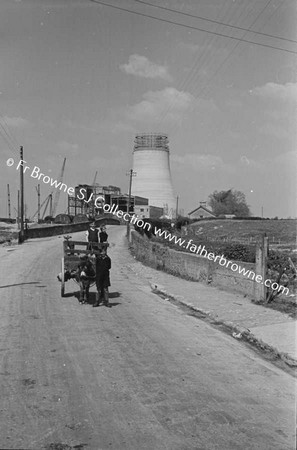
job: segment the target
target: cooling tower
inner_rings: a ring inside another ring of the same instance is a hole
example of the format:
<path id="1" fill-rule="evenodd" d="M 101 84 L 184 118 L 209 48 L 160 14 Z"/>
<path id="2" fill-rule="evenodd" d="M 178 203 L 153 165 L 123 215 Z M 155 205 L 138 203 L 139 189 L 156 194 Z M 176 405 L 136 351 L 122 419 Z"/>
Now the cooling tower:
<path id="1" fill-rule="evenodd" d="M 136 173 L 132 180 L 132 195 L 142 196 L 149 199 L 149 204 L 153 206 L 158 206 L 164 208 L 164 212 L 171 217 L 175 217 L 176 203 L 172 185 L 170 169 L 169 154 L 168 139 L 167 135 L 150 133 L 152 134 L 145 134 L 137 135 L 135 139 L 135 144 L 133 154 L 133 171 Z"/>

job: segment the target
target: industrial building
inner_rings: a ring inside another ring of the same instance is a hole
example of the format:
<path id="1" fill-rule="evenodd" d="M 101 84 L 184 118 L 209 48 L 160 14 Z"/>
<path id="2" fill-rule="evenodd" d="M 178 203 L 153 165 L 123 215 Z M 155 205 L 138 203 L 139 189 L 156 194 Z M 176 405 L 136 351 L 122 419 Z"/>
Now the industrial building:
<path id="1" fill-rule="evenodd" d="M 158 218 L 162 216 L 164 212 L 163 208 L 157 207 L 149 204 L 149 199 L 147 198 L 132 195 L 130 198 L 130 204 L 128 210 L 129 196 L 126 194 L 122 194 L 120 195 L 112 195 L 110 200 L 110 204 L 114 204 L 118 206 L 118 209 L 135 215 L 140 218 Z"/>
<path id="2" fill-rule="evenodd" d="M 136 216 L 142 219 L 144 218 L 157 219 L 158 219 L 163 216 L 164 212 L 163 208 L 157 207 L 158 206 L 144 205 L 135 205 L 134 208 L 134 212 Z"/>
<path id="3" fill-rule="evenodd" d="M 75 187 L 75 196 L 68 196 L 68 215 L 79 218 L 87 217 L 88 218 L 93 218 L 99 215 L 103 214 L 103 204 L 116 205 L 119 210 L 133 214 L 141 218 L 158 218 L 162 216 L 164 212 L 163 208 L 149 205 L 149 199 L 143 197 L 130 195 L 130 205 L 129 202 L 129 194 L 122 194 L 120 188 L 115 186 L 102 186 L 98 184 L 94 185 L 81 184 Z"/>
<path id="4" fill-rule="evenodd" d="M 75 187 L 75 196 L 68 196 L 68 214 L 72 216 L 83 215 L 90 217 L 94 217 L 103 213 L 102 207 L 104 202 L 110 204 L 110 200 L 112 195 L 120 195 L 121 191 L 120 187 L 114 186 L 102 186 L 98 184 L 93 185 L 81 184 Z M 104 201 L 100 200 L 103 196 Z"/>

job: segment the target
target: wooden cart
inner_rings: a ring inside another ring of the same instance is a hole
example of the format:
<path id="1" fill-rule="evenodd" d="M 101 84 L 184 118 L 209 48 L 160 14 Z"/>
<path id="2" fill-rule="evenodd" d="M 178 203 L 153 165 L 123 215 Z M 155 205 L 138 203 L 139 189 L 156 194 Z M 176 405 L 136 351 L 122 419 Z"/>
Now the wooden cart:
<path id="1" fill-rule="evenodd" d="M 96 255 L 98 255 L 102 249 L 106 250 L 109 245 L 107 242 L 103 243 L 99 243 L 82 241 L 73 241 L 70 236 L 64 236 L 63 249 L 63 256 L 61 262 L 61 297 L 65 297 L 65 283 L 69 280 L 74 280 L 78 284 L 77 279 L 72 277 L 65 280 L 65 275 L 73 273 L 76 269 L 81 260 L 80 259 L 80 255 L 87 255 L 92 263 L 95 271 L 96 271 Z M 91 282 L 91 286 L 95 284 L 95 280 Z"/>

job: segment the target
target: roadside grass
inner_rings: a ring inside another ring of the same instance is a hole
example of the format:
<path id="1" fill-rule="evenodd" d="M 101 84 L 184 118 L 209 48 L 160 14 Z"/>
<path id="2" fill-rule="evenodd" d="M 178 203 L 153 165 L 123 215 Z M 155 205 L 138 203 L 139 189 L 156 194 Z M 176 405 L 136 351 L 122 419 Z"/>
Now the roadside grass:
<path id="1" fill-rule="evenodd" d="M 218 219 L 216 220 L 201 220 L 194 223 L 180 231 L 174 229 L 169 232 L 173 235 L 186 241 L 192 239 L 193 244 L 197 246 L 204 245 L 207 251 L 217 254 L 223 254 L 230 259 L 251 262 L 255 262 L 255 250 L 257 241 L 265 234 L 269 240 L 269 248 L 287 254 L 293 261 L 297 261 L 296 242 L 297 219 L 281 219 L 277 220 L 273 219 L 261 220 L 234 220 Z M 157 237 L 152 239 L 178 251 L 191 251 L 187 249 L 166 239 Z"/>
<path id="2" fill-rule="evenodd" d="M 271 244 L 288 245 L 296 246 L 296 239 L 297 219 L 286 219 L 248 220 L 236 220 L 218 219 L 216 220 L 201 220 L 191 224 L 188 228 L 195 230 L 193 234 L 197 237 L 209 240 L 245 241 L 247 243 L 251 241 L 255 241 L 264 234 L 267 235 Z"/>

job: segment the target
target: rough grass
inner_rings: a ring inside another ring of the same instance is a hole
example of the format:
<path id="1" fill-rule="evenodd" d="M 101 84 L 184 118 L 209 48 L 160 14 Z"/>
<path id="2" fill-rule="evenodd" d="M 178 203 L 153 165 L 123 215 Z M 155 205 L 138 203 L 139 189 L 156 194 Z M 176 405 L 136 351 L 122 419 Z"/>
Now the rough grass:
<path id="1" fill-rule="evenodd" d="M 171 230 L 171 234 L 184 239 L 186 244 L 190 238 L 195 246 L 204 245 L 208 252 L 213 252 L 217 254 L 235 253 L 231 254 L 227 258 L 249 262 L 254 262 L 256 243 L 264 234 L 269 237 L 269 248 L 288 253 L 294 261 L 296 254 L 296 235 L 297 219 L 282 219 L 276 220 L 272 219 L 264 220 L 230 220 L 218 219 L 216 220 L 201 220 L 197 222 L 195 226 L 188 226 L 186 231 Z M 163 238 L 156 238 L 157 241 L 178 251 L 190 251 L 181 246 Z"/>
<path id="2" fill-rule="evenodd" d="M 247 241 L 251 240 L 255 241 L 265 233 L 268 237 L 271 244 L 290 244 L 296 247 L 296 237 L 297 219 L 282 219 L 276 220 L 272 219 L 266 220 L 229 220 L 219 219 L 211 221 L 201 220 L 195 226 L 195 236 L 208 240 Z"/>

